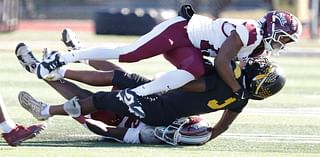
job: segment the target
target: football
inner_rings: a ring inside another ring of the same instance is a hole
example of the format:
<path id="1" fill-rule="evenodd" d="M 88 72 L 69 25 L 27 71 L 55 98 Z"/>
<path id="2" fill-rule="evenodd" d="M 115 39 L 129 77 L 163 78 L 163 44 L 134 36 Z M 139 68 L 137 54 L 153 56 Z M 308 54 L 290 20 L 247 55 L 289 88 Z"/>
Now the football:
<path id="1" fill-rule="evenodd" d="M 212 133 L 210 125 L 207 121 L 203 119 L 199 116 L 191 116 L 193 117 L 189 117 L 189 122 L 183 126 L 179 132 L 180 134 L 180 143 L 183 144 L 199 145 L 203 144 L 209 141 Z"/>
<path id="2" fill-rule="evenodd" d="M 185 124 L 182 128 L 181 127 L 180 134 L 190 136 L 201 136 L 207 134 L 211 132 L 211 128 L 209 123 L 205 120 L 199 116 L 191 116 L 193 117 L 189 117 L 189 123 Z"/>

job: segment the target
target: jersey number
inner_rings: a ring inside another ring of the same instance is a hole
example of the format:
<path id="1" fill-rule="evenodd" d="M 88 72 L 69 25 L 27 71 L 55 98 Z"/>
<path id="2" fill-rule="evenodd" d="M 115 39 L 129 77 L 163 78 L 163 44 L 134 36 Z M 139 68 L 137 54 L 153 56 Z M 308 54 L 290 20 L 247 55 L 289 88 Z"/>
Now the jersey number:
<path id="1" fill-rule="evenodd" d="M 229 98 L 225 100 L 224 99 L 224 103 L 220 104 L 219 103 L 216 99 L 213 99 L 209 101 L 208 105 L 211 109 L 215 109 L 214 110 L 223 108 L 228 105 L 236 101 L 236 98 L 231 97 Z"/>

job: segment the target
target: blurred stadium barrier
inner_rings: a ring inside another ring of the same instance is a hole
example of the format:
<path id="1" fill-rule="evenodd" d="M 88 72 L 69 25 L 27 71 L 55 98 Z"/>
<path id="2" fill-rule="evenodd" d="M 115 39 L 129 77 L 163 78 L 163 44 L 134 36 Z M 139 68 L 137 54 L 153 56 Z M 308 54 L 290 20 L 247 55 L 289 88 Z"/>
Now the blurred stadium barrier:
<path id="1" fill-rule="evenodd" d="M 100 11 L 96 12 L 94 17 L 96 34 L 106 34 L 129 35 L 141 35 L 145 34 L 151 30 L 154 26 L 165 20 L 173 17 L 177 15 L 176 11 L 168 9 L 164 10 L 154 9 L 145 9 L 139 8 L 135 9 L 123 8 L 121 10 L 116 12 L 106 11 Z"/>
<path id="2" fill-rule="evenodd" d="M 19 4 L 19 0 L 0 0 L 0 32 L 9 32 L 14 31 L 17 27 L 19 18 L 18 17 Z"/>

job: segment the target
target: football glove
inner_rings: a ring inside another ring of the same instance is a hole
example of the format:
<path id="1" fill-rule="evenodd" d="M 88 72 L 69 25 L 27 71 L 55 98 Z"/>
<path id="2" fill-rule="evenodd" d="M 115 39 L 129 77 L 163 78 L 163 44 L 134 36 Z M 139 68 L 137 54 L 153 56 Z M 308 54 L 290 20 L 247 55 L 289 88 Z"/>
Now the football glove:
<path id="1" fill-rule="evenodd" d="M 249 98 L 249 94 L 247 90 L 243 87 L 241 87 L 238 91 L 234 92 L 234 96 L 238 99 L 236 100 L 244 100 Z"/>

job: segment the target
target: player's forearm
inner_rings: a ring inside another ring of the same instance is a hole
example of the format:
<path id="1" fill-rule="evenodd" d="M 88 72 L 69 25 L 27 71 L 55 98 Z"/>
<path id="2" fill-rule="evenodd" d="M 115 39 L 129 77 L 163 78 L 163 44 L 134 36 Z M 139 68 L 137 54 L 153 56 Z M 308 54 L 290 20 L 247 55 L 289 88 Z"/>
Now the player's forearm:
<path id="1" fill-rule="evenodd" d="M 211 139 L 213 139 L 220 135 L 228 129 L 228 127 L 220 128 L 222 127 L 218 128 L 213 127 L 212 132 Z"/>
<path id="2" fill-rule="evenodd" d="M 229 65 L 230 61 L 231 60 L 223 59 L 216 59 L 215 63 L 217 71 L 218 71 L 219 75 L 224 81 L 232 90 L 234 92 L 238 91 L 241 87 L 235 78 L 232 70 Z"/>
<path id="3" fill-rule="evenodd" d="M 241 87 L 239 83 L 236 81 L 232 68 L 230 64 L 232 59 L 236 56 L 243 45 L 241 40 L 237 32 L 232 30 L 230 35 L 222 45 L 215 60 L 215 65 L 216 69 L 219 74 L 219 75 L 232 90 L 234 92 L 238 91 Z"/>
<path id="4" fill-rule="evenodd" d="M 232 123 L 236 118 L 239 113 L 231 111 L 227 109 L 226 109 L 223 114 L 220 120 L 215 125 L 212 129 L 212 132 L 211 139 L 215 138 L 227 130 Z"/>

